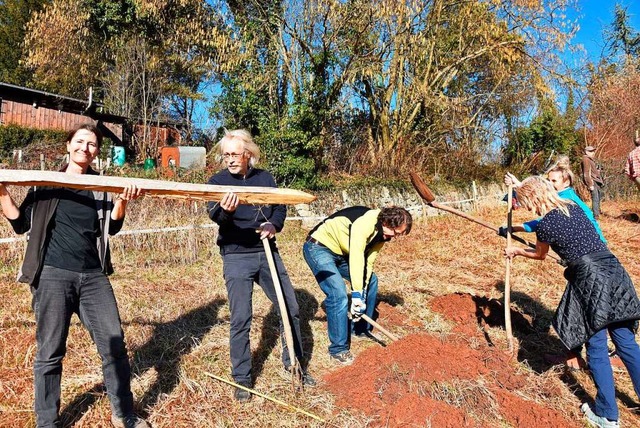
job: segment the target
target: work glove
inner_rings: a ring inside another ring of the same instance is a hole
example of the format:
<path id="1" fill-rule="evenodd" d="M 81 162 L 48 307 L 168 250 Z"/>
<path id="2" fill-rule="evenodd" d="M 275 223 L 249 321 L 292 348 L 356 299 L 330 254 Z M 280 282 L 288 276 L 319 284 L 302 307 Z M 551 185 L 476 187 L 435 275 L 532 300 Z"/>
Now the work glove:
<path id="1" fill-rule="evenodd" d="M 497 234 L 502 237 L 507 237 L 508 228 L 505 226 L 500 226 L 498 229 Z"/>
<path id="2" fill-rule="evenodd" d="M 366 304 L 362 296 L 362 292 L 353 291 L 351 294 L 351 307 L 350 312 L 355 318 L 359 318 L 363 314 L 365 313 L 366 308 Z"/>

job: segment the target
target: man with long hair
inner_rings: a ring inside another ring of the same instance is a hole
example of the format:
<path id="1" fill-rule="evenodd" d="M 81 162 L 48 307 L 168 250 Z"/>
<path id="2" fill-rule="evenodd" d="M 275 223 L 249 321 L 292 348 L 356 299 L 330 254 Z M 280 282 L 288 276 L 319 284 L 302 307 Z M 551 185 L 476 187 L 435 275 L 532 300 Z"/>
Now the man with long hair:
<path id="1" fill-rule="evenodd" d="M 276 233 L 282 230 L 286 216 L 286 207 L 280 204 L 270 205 L 241 205 L 236 194 L 231 192 L 224 195 L 220 202 L 209 202 L 208 207 L 209 217 L 220 226 L 217 241 L 223 261 L 223 272 L 228 295 L 231 321 L 230 332 L 230 353 L 233 379 L 240 385 L 250 388 L 253 383 L 250 344 L 249 338 L 252 316 L 252 298 L 254 282 L 260 285 L 279 313 L 276 293 L 262 239 L 268 238 L 289 314 L 281 314 L 280 319 L 289 320 L 293 335 L 295 356 L 303 364 L 303 352 L 300 328 L 299 307 L 291 281 L 277 249 L 275 239 Z M 277 187 L 273 176 L 267 171 L 255 167 L 260 158 L 260 150 L 247 130 L 226 131 L 217 146 L 220 158 L 226 167 L 209 179 L 208 184 L 242 187 L 246 186 Z M 292 371 L 293 364 L 290 360 L 286 342 L 282 339 L 282 358 L 285 371 Z M 245 389 L 235 388 L 234 398 L 242 403 L 251 399 L 251 395 Z M 303 368 L 302 383 L 307 386 L 315 386 L 315 381 Z M 281 322 L 280 329 L 282 335 L 284 328 Z"/>

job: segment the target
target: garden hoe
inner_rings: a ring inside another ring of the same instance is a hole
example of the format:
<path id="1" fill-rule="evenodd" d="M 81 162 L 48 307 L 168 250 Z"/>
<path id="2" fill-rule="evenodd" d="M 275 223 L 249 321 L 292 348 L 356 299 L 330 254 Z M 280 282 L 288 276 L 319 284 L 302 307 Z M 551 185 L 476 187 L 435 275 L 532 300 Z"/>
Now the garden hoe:
<path id="1" fill-rule="evenodd" d="M 467 214 L 459 210 L 439 203 L 435 201 L 435 195 L 417 173 L 411 172 L 410 175 L 411 182 L 417 192 L 428 205 L 433 207 L 459 216 L 492 230 L 497 234 L 500 229 L 476 217 Z M 535 244 L 515 235 L 511 234 L 511 238 L 531 248 L 536 248 Z M 547 255 L 559 263 L 561 262 L 560 258 L 552 254 Z"/>
<path id="2" fill-rule="evenodd" d="M 365 314 L 361 314 L 360 317 L 365 321 L 371 325 L 382 333 L 386 336 L 392 341 L 397 341 L 398 339 L 399 338 L 387 330 L 378 323 Z"/>
<path id="3" fill-rule="evenodd" d="M 275 290 L 278 302 L 278 305 L 285 336 L 286 344 L 291 364 L 290 369 L 292 377 L 292 387 L 294 390 L 297 382 L 303 390 L 302 369 L 298 360 L 295 354 L 293 336 L 289 319 L 289 315 L 275 263 L 275 260 L 272 253 L 268 238 L 263 238 L 262 240 L 274 285 Z"/>
<path id="4" fill-rule="evenodd" d="M 357 317 L 361 318 L 373 327 L 377 329 L 392 341 L 397 341 L 398 337 L 382 326 L 367 315 L 363 313 Z M 353 315 L 348 311 L 348 317 L 353 320 Z M 349 294 L 349 291 L 346 292 Z"/>

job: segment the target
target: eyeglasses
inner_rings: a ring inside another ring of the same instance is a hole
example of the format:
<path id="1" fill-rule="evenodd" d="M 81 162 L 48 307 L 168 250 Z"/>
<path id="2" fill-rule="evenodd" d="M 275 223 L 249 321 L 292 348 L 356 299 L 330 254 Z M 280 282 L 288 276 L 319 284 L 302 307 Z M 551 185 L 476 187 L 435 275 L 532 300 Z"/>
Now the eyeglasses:
<path id="1" fill-rule="evenodd" d="M 244 152 L 238 154 L 234 153 L 224 153 L 222 156 L 222 158 L 226 160 L 233 159 L 240 159 L 246 153 Z"/>
<path id="2" fill-rule="evenodd" d="M 387 226 L 386 227 L 390 233 L 388 235 L 392 237 L 396 237 L 405 235 L 406 233 L 406 228 L 403 229 L 402 227 L 395 228 L 391 228 Z"/>

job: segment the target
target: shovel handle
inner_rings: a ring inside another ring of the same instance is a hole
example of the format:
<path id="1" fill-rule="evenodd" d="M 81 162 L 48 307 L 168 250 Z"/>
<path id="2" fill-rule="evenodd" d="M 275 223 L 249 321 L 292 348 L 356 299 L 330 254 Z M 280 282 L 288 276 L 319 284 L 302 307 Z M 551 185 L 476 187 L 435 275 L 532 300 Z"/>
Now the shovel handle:
<path id="1" fill-rule="evenodd" d="M 295 355 L 292 329 L 289 320 L 289 315 L 275 263 L 275 260 L 270 246 L 268 238 L 262 238 L 262 241 L 273 282 L 285 335 L 285 339 L 290 360 L 292 377 L 292 381 L 294 382 L 298 371 L 300 368 L 298 361 Z"/>
<path id="2" fill-rule="evenodd" d="M 361 314 L 360 317 L 378 330 L 379 330 L 386 336 L 393 341 L 397 341 L 398 339 L 399 338 L 387 330 L 378 323 L 365 314 Z"/>
<path id="3" fill-rule="evenodd" d="M 497 233 L 499 229 L 493 225 L 482 220 L 476 217 L 469 215 L 462 211 L 455 208 L 440 204 L 434 201 L 428 204 L 435 208 L 454 214 L 485 227 Z M 522 244 L 534 249 L 537 248 L 535 244 L 520 237 L 512 233 L 511 236 L 512 239 Z M 547 256 L 555 260 L 555 261 L 560 262 L 560 258 L 554 255 L 555 254 L 548 253 Z"/>
<path id="4" fill-rule="evenodd" d="M 506 258 L 504 301 L 504 314 L 506 335 L 510 352 L 512 353 L 514 348 L 514 343 L 511 319 L 510 305 L 511 301 L 510 297 L 511 291 L 510 277 L 511 267 L 511 259 Z M 508 185 L 508 198 L 507 205 L 508 203 L 507 218 L 507 247 L 511 246 L 512 235 L 511 231 L 512 227 L 512 212 L 513 208 L 512 203 L 512 195 L 513 185 Z"/>

